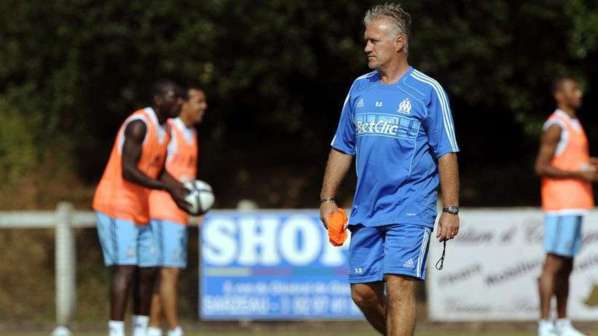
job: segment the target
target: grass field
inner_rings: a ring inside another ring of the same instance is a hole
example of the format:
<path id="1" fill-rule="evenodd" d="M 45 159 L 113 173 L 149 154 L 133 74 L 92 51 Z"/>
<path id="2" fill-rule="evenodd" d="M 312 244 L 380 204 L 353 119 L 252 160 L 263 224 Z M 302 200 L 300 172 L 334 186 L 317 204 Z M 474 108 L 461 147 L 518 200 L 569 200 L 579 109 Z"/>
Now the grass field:
<path id="1" fill-rule="evenodd" d="M 379 335 L 372 331 L 365 331 L 345 332 L 318 330 L 300 331 L 276 331 L 258 330 L 250 331 L 246 330 L 238 331 L 206 330 L 186 331 L 185 336 L 245 336 L 249 335 L 262 336 L 335 336 L 374 336 Z M 416 332 L 416 336 L 437 336 L 441 335 L 446 336 L 534 336 L 537 334 L 533 331 L 447 331 L 437 330 L 435 331 L 426 331 Z M 43 332 L 12 332 L 0 331 L 0 334 L 4 336 L 47 336 L 51 334 L 49 331 Z M 107 332 L 75 332 L 72 336 L 105 336 Z M 589 335 L 598 335 L 598 330 L 588 333 L 588 330 L 583 330 Z"/>
<path id="2" fill-rule="evenodd" d="M 303 333 L 297 332 L 274 332 L 276 333 L 266 332 L 262 333 L 256 332 L 246 333 L 248 332 L 223 332 L 219 331 L 213 332 L 186 332 L 185 336 L 243 336 L 250 335 L 281 336 L 334 336 L 338 336 L 338 333 L 314 332 L 307 332 Z M 422 332 L 416 333 L 416 336 L 436 336 L 440 335 L 447 336 L 475 336 L 479 335 L 488 336 L 532 336 L 536 334 L 533 332 L 453 332 L 436 331 L 432 332 Z M 2 336 L 47 336 L 51 333 L 45 332 L 37 332 L 33 333 L 29 332 L 3 332 Z M 77 333 L 79 332 L 72 334 L 75 336 L 105 336 L 107 333 L 97 332 L 87 332 Z M 343 332 L 342 336 L 374 336 L 378 334 L 372 332 L 348 333 Z"/>
<path id="3" fill-rule="evenodd" d="M 267 323 L 261 322 L 230 322 L 213 324 L 200 322 L 183 324 L 186 336 L 322 336 L 374 336 L 378 335 L 366 322 L 271 322 Z M 466 323 L 432 323 L 424 320 L 418 327 L 415 336 L 536 336 L 536 323 L 532 322 Z M 19 328 L 20 325 L 0 325 L 0 336 L 46 336 L 51 335 L 52 326 L 47 324 L 29 325 L 27 329 Z M 74 329 L 73 336 L 107 336 L 107 332 L 103 330 L 103 324 L 94 323 L 89 325 L 79 324 Z M 598 326 L 596 322 L 576 322 L 576 326 L 587 335 L 598 335 Z M 131 334 L 128 326 L 127 335 Z"/>

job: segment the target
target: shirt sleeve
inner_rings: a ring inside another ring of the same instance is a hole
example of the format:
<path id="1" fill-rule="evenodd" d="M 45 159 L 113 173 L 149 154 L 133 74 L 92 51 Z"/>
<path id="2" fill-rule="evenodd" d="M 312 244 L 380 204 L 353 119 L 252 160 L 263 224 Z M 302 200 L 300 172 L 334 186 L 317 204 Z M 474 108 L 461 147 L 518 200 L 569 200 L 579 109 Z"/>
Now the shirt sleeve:
<path id="1" fill-rule="evenodd" d="M 351 102 L 351 88 L 345 99 L 341 113 L 337 129 L 331 143 L 331 147 L 346 154 L 355 155 L 355 125 L 353 121 L 354 113 Z"/>
<path id="2" fill-rule="evenodd" d="M 549 128 L 554 125 L 561 127 L 561 129 L 565 130 L 566 128 L 563 122 L 562 121 L 555 118 L 550 118 L 552 119 L 548 119 L 543 125 L 543 131 L 545 131 Z"/>
<path id="3" fill-rule="evenodd" d="M 435 85 L 432 90 L 430 102 L 428 106 L 428 116 L 423 120 L 423 125 L 428 137 L 428 142 L 434 155 L 437 159 L 446 154 L 459 152 L 459 148 L 456 140 L 455 131 L 452 114 L 447 96 L 443 89 L 440 85 Z"/>

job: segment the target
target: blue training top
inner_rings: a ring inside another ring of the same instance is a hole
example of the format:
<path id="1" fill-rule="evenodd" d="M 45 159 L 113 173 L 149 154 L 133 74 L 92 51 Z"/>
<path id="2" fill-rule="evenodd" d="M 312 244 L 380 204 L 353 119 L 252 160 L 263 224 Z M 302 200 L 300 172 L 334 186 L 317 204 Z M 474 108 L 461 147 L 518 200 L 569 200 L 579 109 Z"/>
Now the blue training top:
<path id="1" fill-rule="evenodd" d="M 410 67 L 400 80 L 391 84 L 383 83 L 377 70 L 359 77 L 353 83 L 345 100 L 336 133 L 331 144 L 334 149 L 356 157 L 357 184 L 349 224 L 362 224 L 366 226 L 376 226 L 390 224 L 416 224 L 433 227 L 436 216 L 437 191 L 439 184 L 437 160 L 446 153 L 459 152 L 449 103 L 446 94 L 440 84 L 430 77 Z"/>

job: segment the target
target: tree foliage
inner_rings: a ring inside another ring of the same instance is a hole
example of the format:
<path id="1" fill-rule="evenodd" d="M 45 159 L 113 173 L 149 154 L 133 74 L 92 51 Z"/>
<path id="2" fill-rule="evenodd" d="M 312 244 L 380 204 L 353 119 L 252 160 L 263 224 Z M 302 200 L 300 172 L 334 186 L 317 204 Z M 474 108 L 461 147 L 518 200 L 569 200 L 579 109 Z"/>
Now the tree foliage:
<path id="1" fill-rule="evenodd" d="M 41 158 L 58 141 L 77 163 L 75 172 L 90 184 L 99 177 L 117 127 L 132 110 L 148 103 L 146 87 L 155 79 L 169 77 L 181 82 L 194 81 L 206 87 L 210 106 L 207 119 L 200 129 L 204 146 L 201 172 L 221 189 L 225 206 L 244 196 L 260 198 L 265 206 L 313 206 L 309 199 L 315 197 L 328 144 L 335 127 L 343 98 L 353 78 L 367 71 L 362 51 L 362 18 L 365 10 L 375 2 L 268 0 L 141 1 L 71 1 L 0 1 L 0 122 L 20 140 L 0 143 L 0 165 L 6 170 L 24 172 L 24 162 L 33 166 L 30 154 L 14 159 L 21 143 L 34 149 L 31 156 Z M 556 74 L 567 72 L 580 76 L 586 85 L 585 119 L 593 140 L 598 140 L 590 111 L 596 107 L 598 28 L 598 8 L 595 2 L 540 0 L 520 2 L 501 0 L 418 1 L 403 1 L 413 18 L 410 55 L 411 64 L 437 78 L 447 90 L 452 101 L 462 151 L 465 197 L 470 203 L 534 202 L 535 183 L 531 176 L 531 164 L 541 123 L 553 107 L 547 86 Z M 495 188 L 496 180 L 526 183 L 520 197 L 505 199 L 516 187 Z M 17 122 L 28 127 L 5 126 Z"/>

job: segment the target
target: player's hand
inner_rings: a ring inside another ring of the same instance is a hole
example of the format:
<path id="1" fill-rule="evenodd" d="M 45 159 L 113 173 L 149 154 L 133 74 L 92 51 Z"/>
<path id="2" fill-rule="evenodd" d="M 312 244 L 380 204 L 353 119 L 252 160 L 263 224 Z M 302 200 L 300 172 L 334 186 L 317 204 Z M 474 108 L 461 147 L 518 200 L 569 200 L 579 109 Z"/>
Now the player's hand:
<path id="1" fill-rule="evenodd" d="M 596 169 L 592 168 L 593 169 L 584 169 L 577 172 L 578 177 L 586 181 L 590 182 L 594 182 L 598 181 L 598 175 Z"/>
<path id="2" fill-rule="evenodd" d="M 320 218 L 324 226 L 327 228 L 326 219 L 327 218 L 332 214 L 338 210 L 338 207 L 335 201 L 327 201 L 326 202 L 322 202 L 320 206 Z"/>
<path id="3" fill-rule="evenodd" d="M 443 212 L 440 217 L 438 226 L 438 230 L 436 236 L 441 242 L 447 240 L 453 239 L 458 234 L 459 230 L 459 223 L 460 223 L 458 215 L 455 215 Z"/>
<path id="4" fill-rule="evenodd" d="M 181 183 L 173 183 L 167 185 L 167 190 L 179 208 L 187 212 L 191 205 L 184 199 L 189 194 L 189 190 Z"/>

